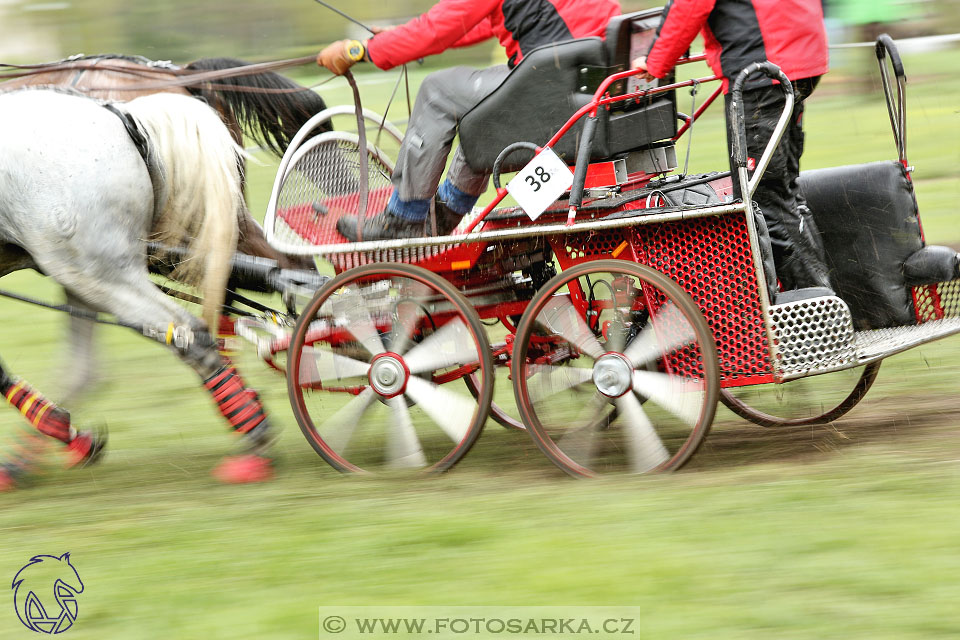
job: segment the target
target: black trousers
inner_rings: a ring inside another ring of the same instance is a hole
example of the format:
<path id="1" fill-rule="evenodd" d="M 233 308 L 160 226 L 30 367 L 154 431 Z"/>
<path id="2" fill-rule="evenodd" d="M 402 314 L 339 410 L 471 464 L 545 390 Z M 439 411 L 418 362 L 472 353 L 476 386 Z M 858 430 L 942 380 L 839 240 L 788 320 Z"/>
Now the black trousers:
<path id="1" fill-rule="evenodd" d="M 820 78 L 815 77 L 794 81 L 795 102 L 792 117 L 785 133 L 754 193 L 754 200 L 761 210 L 769 231 L 777 277 L 783 290 L 811 287 L 830 287 L 821 239 L 798 186 L 800 159 L 804 147 L 803 116 L 805 99 L 813 92 Z M 743 91 L 743 96 L 750 175 L 753 176 L 752 166 L 759 161 L 783 111 L 785 97 L 780 87 L 771 85 Z M 740 198 L 737 170 L 732 161 L 731 124 L 728 117 L 727 128 L 728 150 L 730 150 L 735 197 Z M 725 99 L 729 114 L 730 94 Z"/>

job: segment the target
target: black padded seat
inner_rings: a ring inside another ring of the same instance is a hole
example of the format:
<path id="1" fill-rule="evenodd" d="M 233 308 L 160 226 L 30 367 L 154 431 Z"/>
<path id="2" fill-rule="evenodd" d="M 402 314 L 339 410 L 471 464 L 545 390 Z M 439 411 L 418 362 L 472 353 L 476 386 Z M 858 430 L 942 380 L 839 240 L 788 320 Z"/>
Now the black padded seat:
<path id="1" fill-rule="evenodd" d="M 639 29 L 650 32 L 656 25 L 658 10 L 619 16 L 610 21 L 607 34 L 617 42 L 606 42 L 597 36 L 541 46 L 528 53 L 498 88 L 463 117 L 459 125 L 460 142 L 469 166 L 479 170 L 490 170 L 502 150 L 512 143 L 521 141 L 544 145 L 577 110 L 588 103 L 602 80 L 613 73 L 626 68 L 631 57 L 631 44 Z M 592 159 L 605 159 L 673 137 L 677 130 L 675 98 L 672 93 L 610 110 L 601 110 L 592 151 Z M 574 161 L 584 117 L 555 145 L 554 150 L 571 165 Z M 516 169 L 530 159 L 519 152 L 508 169 Z"/>
<path id="2" fill-rule="evenodd" d="M 850 308 L 855 327 L 859 330 L 916 324 L 911 285 L 937 282 L 953 277 L 957 253 L 944 247 L 923 246 L 917 205 L 912 184 L 901 164 L 895 160 L 801 172 L 799 183 L 823 240 L 832 286 Z M 911 265 L 909 280 L 904 271 L 905 262 Z"/>

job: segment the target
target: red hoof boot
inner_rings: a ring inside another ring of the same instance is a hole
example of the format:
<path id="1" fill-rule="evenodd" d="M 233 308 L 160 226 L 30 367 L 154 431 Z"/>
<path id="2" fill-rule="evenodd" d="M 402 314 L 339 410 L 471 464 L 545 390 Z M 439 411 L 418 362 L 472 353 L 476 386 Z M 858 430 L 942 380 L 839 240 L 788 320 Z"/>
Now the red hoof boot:
<path id="1" fill-rule="evenodd" d="M 79 433 L 67 446 L 67 468 L 87 466 L 98 462 L 104 454 L 107 441 L 107 433 L 104 428 L 97 432 L 85 431 Z"/>
<path id="2" fill-rule="evenodd" d="M 264 482 L 270 480 L 273 475 L 272 460 L 266 457 L 252 454 L 237 456 L 227 457 L 212 471 L 212 475 L 221 482 L 231 484 L 240 484 Z"/>

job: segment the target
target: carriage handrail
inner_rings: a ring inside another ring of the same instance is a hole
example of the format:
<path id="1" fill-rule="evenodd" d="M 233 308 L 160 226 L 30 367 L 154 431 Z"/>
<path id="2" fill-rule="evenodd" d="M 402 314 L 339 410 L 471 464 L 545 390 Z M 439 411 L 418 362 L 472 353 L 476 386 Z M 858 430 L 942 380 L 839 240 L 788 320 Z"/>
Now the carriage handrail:
<path id="1" fill-rule="evenodd" d="M 767 61 L 754 63 L 742 70 L 736 79 L 731 90 L 731 102 L 729 108 L 729 120 L 733 123 L 732 158 L 738 169 L 741 195 L 745 201 L 751 199 L 785 132 L 792 115 L 795 98 L 792 83 L 777 65 Z M 783 111 L 759 161 L 756 165 L 752 178 L 748 178 L 747 163 L 747 146 L 744 109 L 742 96 L 744 84 L 749 76 L 759 72 L 778 82 L 786 97 Z"/>
<path id="2" fill-rule="evenodd" d="M 606 91 L 613 82 L 640 74 L 642 70 L 629 70 L 614 74 L 605 80 L 595 94 L 593 100 L 580 108 L 570 118 L 544 146 L 554 146 L 573 126 L 580 118 L 590 113 L 596 113 L 598 108 L 625 101 L 649 97 L 682 88 L 719 80 L 718 75 L 710 76 L 673 83 L 650 89 L 646 89 L 615 96 L 605 96 Z"/>
<path id="3" fill-rule="evenodd" d="M 887 34 L 882 34 L 876 39 L 875 50 L 878 61 L 888 111 L 900 162 L 906 167 L 907 163 L 906 144 L 906 117 L 905 92 L 906 76 L 901 58 L 892 38 Z M 888 55 L 897 81 L 897 96 L 895 102 L 887 65 L 885 63 Z"/>

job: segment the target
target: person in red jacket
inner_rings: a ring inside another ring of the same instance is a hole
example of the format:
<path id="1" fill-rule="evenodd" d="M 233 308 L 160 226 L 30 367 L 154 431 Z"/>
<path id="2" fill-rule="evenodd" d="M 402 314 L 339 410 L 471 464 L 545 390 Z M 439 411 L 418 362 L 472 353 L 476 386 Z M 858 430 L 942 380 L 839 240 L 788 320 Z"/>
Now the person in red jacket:
<path id="1" fill-rule="evenodd" d="M 742 70 L 754 62 L 770 61 L 779 66 L 793 84 L 796 100 L 790 124 L 754 195 L 769 229 L 778 279 L 784 290 L 812 287 L 829 287 L 829 277 L 824 263 L 822 245 L 797 184 L 804 137 L 802 126 L 804 103 L 828 68 L 828 52 L 821 0 L 671 0 L 665 8 L 656 37 L 647 55 L 634 61 L 633 67 L 645 70 L 647 79 L 664 77 L 688 48 L 698 33 L 702 33 L 708 63 L 717 75 L 722 76 L 725 94 Z M 768 77 L 756 74 L 745 82 L 743 98 L 746 122 L 749 164 L 751 170 L 761 155 L 782 112 L 785 99 L 781 90 Z M 728 147 L 732 138 L 728 121 Z M 734 176 L 735 189 L 739 198 L 739 186 Z"/>
<path id="2" fill-rule="evenodd" d="M 438 235 L 449 234 L 486 188 L 489 173 L 471 170 L 459 148 L 454 154 L 443 185 L 439 183 L 461 118 L 503 82 L 512 67 L 519 63 L 525 54 L 538 46 L 588 36 L 602 36 L 609 20 L 620 13 L 618 0 L 440 0 L 426 13 L 403 25 L 381 31 L 365 42 L 342 40 L 325 47 L 318 56 L 318 64 L 339 75 L 360 61 L 368 61 L 385 70 L 455 47 L 468 46 L 495 37 L 505 49 L 509 63 L 484 69 L 458 67 L 431 73 L 422 82 L 392 177 L 394 190 L 385 210 L 364 223 L 361 239 L 372 240 L 423 236 L 431 203 L 435 203 Z M 343 216 L 338 223 L 338 230 L 351 241 L 358 238 L 358 216 Z"/>

